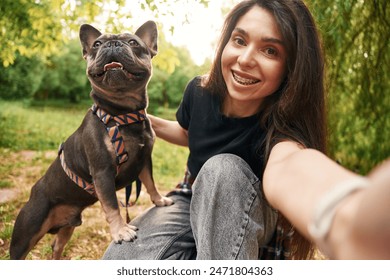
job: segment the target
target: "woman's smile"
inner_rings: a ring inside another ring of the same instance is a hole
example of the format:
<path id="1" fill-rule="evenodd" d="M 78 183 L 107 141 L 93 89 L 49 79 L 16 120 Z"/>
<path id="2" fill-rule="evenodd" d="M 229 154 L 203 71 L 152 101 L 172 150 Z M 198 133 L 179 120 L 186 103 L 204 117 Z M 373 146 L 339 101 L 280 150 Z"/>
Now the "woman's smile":
<path id="1" fill-rule="evenodd" d="M 232 74 L 235 81 L 240 84 L 243 85 L 252 85 L 262 82 L 258 79 L 248 77 L 244 77 L 245 75 L 239 73 L 232 70 Z"/>

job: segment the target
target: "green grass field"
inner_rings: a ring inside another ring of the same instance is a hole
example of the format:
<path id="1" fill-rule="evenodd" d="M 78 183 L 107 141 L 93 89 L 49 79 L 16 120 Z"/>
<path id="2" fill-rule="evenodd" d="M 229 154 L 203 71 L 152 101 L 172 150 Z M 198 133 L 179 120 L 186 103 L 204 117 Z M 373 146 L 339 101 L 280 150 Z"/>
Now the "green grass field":
<path id="1" fill-rule="evenodd" d="M 55 159 L 58 145 L 68 137 L 80 124 L 91 103 L 85 103 L 74 105 L 66 103 L 56 102 L 37 104 L 32 104 L 28 102 L 18 102 L 0 101 L 0 255 L 0 259 L 9 259 L 8 250 L 14 220 L 19 210 L 28 198 L 32 186 L 44 173 L 50 164 Z M 111 239 L 100 205 L 98 203 L 86 210 L 83 215 L 83 225 L 77 228 L 64 253 L 64 259 L 99 259 L 104 252 Z M 187 148 L 175 146 L 164 141 L 157 139 L 153 151 L 153 171 L 156 184 L 160 191 L 165 194 L 175 187 L 182 178 L 188 153 Z M 47 235 L 29 255 L 27 259 L 48 259 L 51 255 L 51 242 L 52 236 Z M 145 190 L 143 191 L 136 205 L 129 209 L 132 218 L 151 205 Z M 174 116 L 173 112 L 168 110 L 159 110 L 157 114 L 171 120 Z M 10 195 L 12 200 L 2 203 L 1 201 L 6 195 Z M 124 199 L 124 191 L 118 191 L 118 199 Z M 126 209 L 122 209 L 124 215 Z"/>

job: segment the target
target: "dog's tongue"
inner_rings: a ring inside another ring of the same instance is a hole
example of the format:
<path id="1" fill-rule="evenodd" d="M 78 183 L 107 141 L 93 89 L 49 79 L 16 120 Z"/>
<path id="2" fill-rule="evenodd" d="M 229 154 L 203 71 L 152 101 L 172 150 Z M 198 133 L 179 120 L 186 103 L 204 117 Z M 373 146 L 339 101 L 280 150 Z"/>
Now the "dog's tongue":
<path id="1" fill-rule="evenodd" d="M 123 65 L 121 63 L 117 62 L 113 62 L 106 64 L 104 67 L 104 71 L 108 71 L 106 70 L 111 69 L 118 68 L 123 69 Z"/>

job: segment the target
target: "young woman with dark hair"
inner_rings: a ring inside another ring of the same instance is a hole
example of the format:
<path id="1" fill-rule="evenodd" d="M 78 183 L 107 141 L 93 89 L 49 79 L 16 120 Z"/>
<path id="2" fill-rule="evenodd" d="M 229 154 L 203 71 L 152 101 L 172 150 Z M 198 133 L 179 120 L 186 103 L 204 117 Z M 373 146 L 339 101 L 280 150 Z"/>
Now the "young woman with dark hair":
<path id="1" fill-rule="evenodd" d="M 140 229 L 136 241 L 110 245 L 103 258 L 112 259 L 251 259 L 263 258 L 284 259 L 307 259 L 313 256 L 313 240 L 330 258 L 389 258 L 389 242 L 380 246 L 373 243 L 389 239 L 390 233 L 390 222 L 387 214 L 390 207 L 383 197 L 390 197 L 388 189 L 389 172 L 384 167 L 369 178 L 364 178 L 345 169 L 326 156 L 326 135 L 324 81 L 324 63 L 319 35 L 309 10 L 301 0 L 250 0 L 239 3 L 227 16 L 214 62 L 208 75 L 194 78 L 188 85 L 176 115 L 177 122 L 150 116 L 156 136 L 175 144 L 188 146 L 190 151 L 185 179 L 170 195 L 176 204 L 168 207 L 152 207 L 131 222 Z M 377 196 L 382 197 L 377 220 L 358 221 L 356 215 L 367 215 L 376 206 Z M 388 227 L 381 232 L 373 231 L 379 222 Z M 372 199 L 362 202 L 363 196 Z"/>

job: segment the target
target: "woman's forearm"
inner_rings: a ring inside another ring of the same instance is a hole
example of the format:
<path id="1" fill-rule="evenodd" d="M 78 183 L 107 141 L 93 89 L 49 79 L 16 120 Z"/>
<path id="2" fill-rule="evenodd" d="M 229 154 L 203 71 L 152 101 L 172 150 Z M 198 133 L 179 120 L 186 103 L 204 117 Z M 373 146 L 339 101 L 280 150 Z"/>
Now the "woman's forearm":
<path id="1" fill-rule="evenodd" d="M 188 146 L 188 131 L 183 128 L 180 125 L 177 121 L 171 121 L 160 118 L 152 115 L 148 115 L 152 125 L 152 127 L 158 137 L 170 143 L 182 146 Z"/>
<path id="2" fill-rule="evenodd" d="M 265 194 L 271 205 L 281 211 L 296 227 L 301 233 L 310 239 L 310 236 L 307 231 L 307 226 L 311 221 L 313 214 L 315 208 L 321 198 L 341 182 L 348 180 L 357 176 L 357 175 L 337 164 L 318 151 L 309 149 L 303 149 L 296 144 L 291 142 L 285 142 L 275 146 L 272 151 L 264 174 L 263 183 Z"/>
<path id="3" fill-rule="evenodd" d="M 369 176 L 364 177 L 347 170 L 318 151 L 309 149 L 304 149 L 293 142 L 284 142 L 276 145 L 272 151 L 263 178 L 263 188 L 267 199 L 273 207 L 277 209 L 305 236 L 315 242 L 330 258 L 345 259 L 356 259 L 373 258 L 388 259 L 390 255 L 390 246 L 388 241 L 390 236 L 389 197 L 390 161 L 379 168 Z"/>

